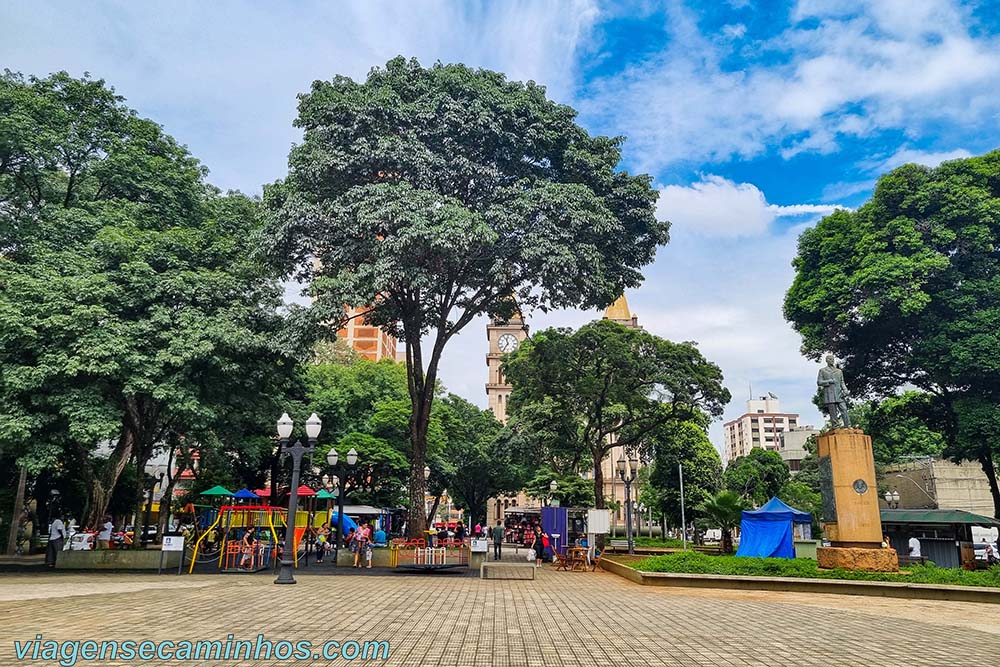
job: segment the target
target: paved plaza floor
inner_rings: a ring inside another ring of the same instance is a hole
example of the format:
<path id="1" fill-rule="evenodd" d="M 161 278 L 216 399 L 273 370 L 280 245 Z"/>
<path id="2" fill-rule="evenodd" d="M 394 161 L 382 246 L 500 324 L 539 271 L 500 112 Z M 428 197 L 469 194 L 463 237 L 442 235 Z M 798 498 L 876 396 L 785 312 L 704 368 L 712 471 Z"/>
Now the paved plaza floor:
<path id="1" fill-rule="evenodd" d="M 477 667 L 504 666 L 515 667 L 709 665 L 899 665 L 994 664 L 1000 649 L 1000 605 L 940 602 L 810 594 L 664 589 L 638 586 L 609 573 L 557 572 L 545 565 L 535 581 L 489 580 L 467 577 L 368 573 L 364 576 L 300 574 L 296 586 L 275 586 L 269 576 L 219 575 L 73 574 L 57 572 L 0 575 L 0 665 L 52 665 L 53 661 L 14 661 L 13 643 L 42 633 L 47 640 L 224 640 L 230 632 L 238 639 L 253 639 L 261 632 L 270 640 L 386 640 L 392 644 L 388 665 Z M 178 662 L 81 662 L 77 664 L 128 665 L 240 665 L 347 664 L 319 662 L 242 661 Z"/>

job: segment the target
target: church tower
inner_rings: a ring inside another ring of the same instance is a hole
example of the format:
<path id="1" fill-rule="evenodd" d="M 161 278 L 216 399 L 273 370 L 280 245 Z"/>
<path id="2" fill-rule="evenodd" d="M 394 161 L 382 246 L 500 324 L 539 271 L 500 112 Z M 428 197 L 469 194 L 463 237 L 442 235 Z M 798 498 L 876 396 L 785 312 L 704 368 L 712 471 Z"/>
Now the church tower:
<path id="1" fill-rule="evenodd" d="M 624 293 L 606 309 L 603 319 L 611 320 L 630 328 L 640 329 L 637 316 L 631 313 Z"/>
<path id="2" fill-rule="evenodd" d="M 503 375 L 500 366 L 504 355 L 514 352 L 528 335 L 528 328 L 518 311 L 511 319 L 505 322 L 491 320 L 486 329 L 489 347 L 486 359 L 488 374 L 486 389 L 490 409 L 496 418 L 504 424 L 507 420 L 507 404 L 512 388 Z"/>

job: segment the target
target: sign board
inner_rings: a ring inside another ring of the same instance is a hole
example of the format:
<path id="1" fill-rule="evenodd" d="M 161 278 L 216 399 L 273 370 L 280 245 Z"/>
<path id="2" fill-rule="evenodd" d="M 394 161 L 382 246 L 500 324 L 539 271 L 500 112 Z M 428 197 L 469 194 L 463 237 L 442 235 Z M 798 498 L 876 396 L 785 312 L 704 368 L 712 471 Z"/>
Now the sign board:
<path id="1" fill-rule="evenodd" d="M 610 510 L 604 509 L 589 509 L 587 515 L 587 532 L 591 534 L 605 534 L 610 533 Z"/>
<path id="2" fill-rule="evenodd" d="M 486 553 L 488 550 L 488 540 L 484 539 L 475 539 L 475 538 L 471 540 L 471 552 L 476 553 Z"/>
<path id="3" fill-rule="evenodd" d="M 184 551 L 184 536 L 164 536 L 162 542 L 162 551 Z"/>

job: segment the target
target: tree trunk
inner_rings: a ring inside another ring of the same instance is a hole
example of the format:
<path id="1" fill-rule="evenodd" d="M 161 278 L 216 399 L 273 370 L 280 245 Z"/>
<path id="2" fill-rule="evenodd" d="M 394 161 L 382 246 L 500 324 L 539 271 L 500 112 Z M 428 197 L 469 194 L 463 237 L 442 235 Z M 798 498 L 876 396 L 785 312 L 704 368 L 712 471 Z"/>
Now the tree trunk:
<path id="1" fill-rule="evenodd" d="M 14 555 L 17 547 L 17 537 L 20 524 L 21 515 L 24 505 L 24 500 L 27 477 L 27 467 L 22 465 L 21 467 L 17 489 L 12 513 L 12 517 L 6 552 L 8 556 Z"/>
<path id="2" fill-rule="evenodd" d="M 162 537 L 166 533 L 169 528 L 168 522 L 172 505 L 173 492 L 178 476 L 173 473 L 174 454 L 175 448 L 171 445 L 168 456 L 166 486 L 163 490 L 163 494 L 160 504 L 160 511 L 158 519 L 158 535 Z M 164 503 L 168 511 L 164 511 Z"/>
<path id="3" fill-rule="evenodd" d="M 1000 488 L 998 488 L 998 483 L 995 465 L 990 451 L 983 451 L 978 458 L 989 484 L 991 494 L 994 506 L 994 518 L 1000 518 Z"/>
<path id="4" fill-rule="evenodd" d="M 123 431 L 115 448 L 107 460 L 103 472 L 98 476 L 94 476 L 93 481 L 89 486 L 88 511 L 83 522 L 84 526 L 96 526 L 101 524 L 106 514 L 112 493 L 124 468 L 132 456 L 135 440 L 133 431 L 123 423 Z"/>
<path id="5" fill-rule="evenodd" d="M 593 457 L 594 461 L 594 496 L 596 509 L 606 509 L 605 499 L 603 495 L 604 487 L 604 482 L 602 462 L 602 457 L 595 453 Z"/>

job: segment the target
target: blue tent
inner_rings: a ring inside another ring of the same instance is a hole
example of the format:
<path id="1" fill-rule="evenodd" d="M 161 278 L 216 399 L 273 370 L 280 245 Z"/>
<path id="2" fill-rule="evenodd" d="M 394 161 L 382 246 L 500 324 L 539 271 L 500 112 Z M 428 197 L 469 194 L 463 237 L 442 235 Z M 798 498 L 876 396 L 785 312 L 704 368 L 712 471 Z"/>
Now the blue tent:
<path id="1" fill-rule="evenodd" d="M 232 497 L 238 499 L 259 499 L 260 496 L 246 488 L 243 488 L 233 494 Z"/>
<path id="2" fill-rule="evenodd" d="M 758 510 L 746 510 L 742 512 L 740 545 L 736 555 L 750 557 L 768 557 L 791 558 L 795 557 L 792 529 L 792 523 L 811 523 L 811 514 L 789 507 L 778 498 L 774 497 Z"/>

